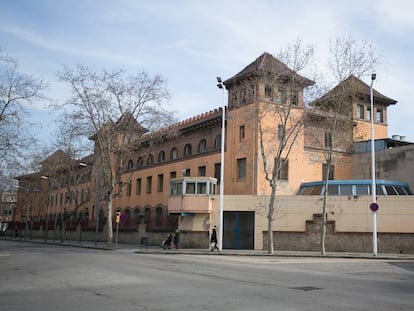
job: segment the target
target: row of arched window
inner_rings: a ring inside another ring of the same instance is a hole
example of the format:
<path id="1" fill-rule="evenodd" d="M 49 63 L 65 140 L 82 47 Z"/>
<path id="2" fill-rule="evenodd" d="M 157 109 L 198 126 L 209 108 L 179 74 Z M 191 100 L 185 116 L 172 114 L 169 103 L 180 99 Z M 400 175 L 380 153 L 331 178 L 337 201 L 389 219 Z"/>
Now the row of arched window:
<path id="1" fill-rule="evenodd" d="M 144 167 L 144 158 L 139 156 L 135 167 L 134 162 L 131 158 L 127 164 L 127 170 L 131 170 L 135 168 L 141 169 L 140 168 Z M 201 139 L 198 144 L 197 152 L 200 154 L 208 151 L 208 148 L 206 139 Z M 187 143 L 184 147 L 183 152 L 183 156 L 185 157 L 193 155 L 193 149 L 191 144 Z M 178 159 L 179 155 L 179 150 L 174 146 L 170 151 L 169 160 L 173 161 Z M 166 155 L 165 151 L 161 150 L 158 154 L 157 159 L 157 163 L 162 163 L 166 161 Z M 154 165 L 155 161 L 153 154 L 149 154 L 146 158 L 145 165 L 150 166 Z M 214 141 L 214 147 L 213 145 L 214 150 L 220 149 L 221 145 L 221 135 L 217 135 Z"/>
<path id="2" fill-rule="evenodd" d="M 137 224 L 141 223 L 141 219 L 145 223 L 153 222 L 157 226 L 163 225 L 164 215 L 164 208 L 161 206 L 157 206 L 154 211 L 155 213 L 153 216 L 153 211 L 151 207 L 146 207 L 143 209 L 143 213 L 141 213 L 141 208 L 137 207 L 136 206 L 133 210 L 128 207 L 124 209 L 118 208 L 115 212 L 120 212 L 125 215 L 125 223 L 129 223 L 129 224 L 133 223 Z"/>

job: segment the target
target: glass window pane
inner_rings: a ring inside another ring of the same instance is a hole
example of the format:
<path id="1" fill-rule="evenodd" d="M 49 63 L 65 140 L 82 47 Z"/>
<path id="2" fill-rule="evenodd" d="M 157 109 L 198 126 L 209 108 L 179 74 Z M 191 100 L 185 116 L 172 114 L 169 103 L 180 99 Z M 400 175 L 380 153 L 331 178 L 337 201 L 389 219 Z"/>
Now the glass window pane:
<path id="1" fill-rule="evenodd" d="M 182 183 L 177 183 L 177 193 L 176 194 L 178 195 L 182 195 Z"/>
<path id="2" fill-rule="evenodd" d="M 304 187 L 300 187 L 297 193 L 297 195 L 303 195 L 303 193 L 306 188 Z"/>
<path id="3" fill-rule="evenodd" d="M 356 195 L 368 195 L 369 193 L 368 194 L 368 189 L 367 185 L 356 185 Z"/>
<path id="4" fill-rule="evenodd" d="M 352 190 L 352 185 L 340 185 L 340 195 L 353 195 Z"/>
<path id="5" fill-rule="evenodd" d="M 329 185 L 328 190 L 328 195 L 339 195 L 338 190 L 338 185 Z"/>
<path id="6" fill-rule="evenodd" d="M 197 185 L 197 194 L 207 194 L 207 186 L 206 182 L 198 182 Z"/>
<path id="7" fill-rule="evenodd" d="M 319 185 L 314 187 L 313 188 L 311 192 L 311 195 L 320 195 L 321 193 L 322 187 L 323 186 Z"/>
<path id="8" fill-rule="evenodd" d="M 186 194 L 195 194 L 195 182 L 189 182 L 187 183 L 186 184 Z"/>
<path id="9" fill-rule="evenodd" d="M 311 195 L 312 191 L 313 191 L 313 187 L 309 186 L 311 187 L 305 187 L 304 192 L 303 190 L 303 195 Z"/>
<path id="10" fill-rule="evenodd" d="M 381 185 L 376 185 L 376 194 L 379 195 L 383 195 L 385 194 Z"/>
<path id="11" fill-rule="evenodd" d="M 393 186 L 385 186 L 385 188 L 388 196 L 389 195 L 397 195 L 397 193 Z"/>
<path id="12" fill-rule="evenodd" d="M 395 188 L 396 192 L 400 195 L 406 195 L 406 194 L 403 188 L 401 187 L 396 186 Z"/>
<path id="13" fill-rule="evenodd" d="M 216 185 L 215 183 L 211 183 L 210 186 L 210 195 L 215 195 L 216 193 Z"/>

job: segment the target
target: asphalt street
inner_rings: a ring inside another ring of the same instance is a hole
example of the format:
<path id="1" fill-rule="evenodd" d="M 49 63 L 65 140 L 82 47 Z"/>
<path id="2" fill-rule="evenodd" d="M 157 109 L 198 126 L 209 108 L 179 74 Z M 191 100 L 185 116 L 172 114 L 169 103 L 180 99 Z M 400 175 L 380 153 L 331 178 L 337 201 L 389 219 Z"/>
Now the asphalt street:
<path id="1" fill-rule="evenodd" d="M 207 254 L 141 253 L 113 251 L 14 241 L 0 240 L 0 310 L 39 311 L 56 310 L 256 310 L 414 310 L 414 260 L 350 258 L 253 256 L 224 256 Z"/>

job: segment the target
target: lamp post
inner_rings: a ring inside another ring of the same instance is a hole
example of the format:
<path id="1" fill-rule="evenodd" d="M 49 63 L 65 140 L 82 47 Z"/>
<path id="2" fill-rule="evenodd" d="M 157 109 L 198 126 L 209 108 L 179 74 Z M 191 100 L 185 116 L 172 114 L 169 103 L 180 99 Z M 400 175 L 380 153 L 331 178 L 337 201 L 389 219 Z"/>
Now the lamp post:
<path id="1" fill-rule="evenodd" d="M 371 76 L 370 95 L 371 122 L 371 179 L 372 185 L 371 183 L 372 204 L 376 204 L 376 190 L 375 157 L 375 149 L 374 126 L 374 108 L 373 85 L 375 78 L 376 80 L 376 75 L 374 72 Z M 373 256 L 377 256 L 377 230 L 376 209 L 372 209 L 373 233 Z"/>
<path id="2" fill-rule="evenodd" d="M 49 180 L 53 182 L 57 185 L 58 192 L 57 195 L 55 216 L 54 233 L 54 240 L 56 240 L 57 230 L 57 222 L 59 203 L 59 196 L 60 184 L 55 179 L 48 176 L 43 175 L 39 178 L 46 180 Z M 48 222 L 46 225 L 48 229 Z M 48 220 L 48 215 L 47 218 Z M 51 203 L 53 203 L 52 201 Z"/>
<path id="3" fill-rule="evenodd" d="M 224 85 L 222 81 L 221 77 L 217 77 L 217 87 L 222 90 L 222 98 L 223 103 L 222 112 L 222 118 L 221 141 L 221 155 L 220 176 L 220 180 L 219 215 L 219 224 L 218 241 L 219 251 L 222 252 L 223 246 L 223 215 L 224 193 L 224 159 L 225 137 L 225 98 Z"/>

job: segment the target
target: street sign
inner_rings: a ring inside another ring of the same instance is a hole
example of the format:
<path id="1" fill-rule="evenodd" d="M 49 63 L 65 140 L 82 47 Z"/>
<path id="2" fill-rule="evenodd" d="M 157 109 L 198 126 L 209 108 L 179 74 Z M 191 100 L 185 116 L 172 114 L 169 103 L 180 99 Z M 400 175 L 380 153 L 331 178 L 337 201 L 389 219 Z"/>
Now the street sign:
<path id="1" fill-rule="evenodd" d="M 118 225 L 120 221 L 121 212 L 116 212 L 115 221 Z"/>
<path id="2" fill-rule="evenodd" d="M 379 205 L 376 203 L 371 203 L 370 206 L 370 210 L 374 212 L 375 212 L 379 209 Z"/>

